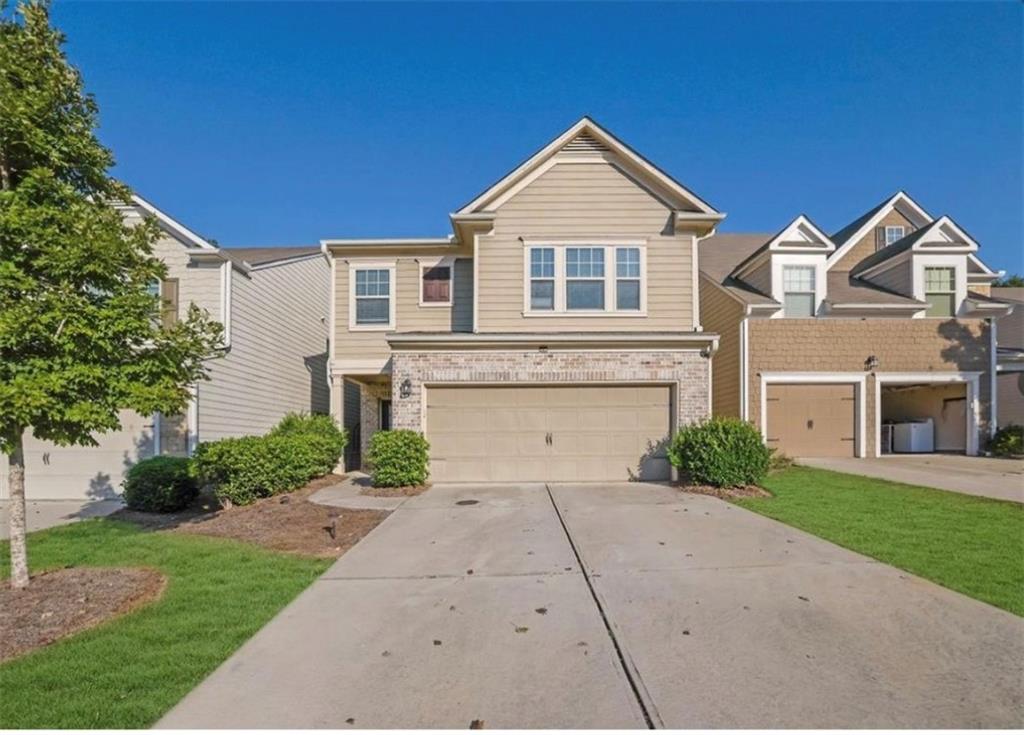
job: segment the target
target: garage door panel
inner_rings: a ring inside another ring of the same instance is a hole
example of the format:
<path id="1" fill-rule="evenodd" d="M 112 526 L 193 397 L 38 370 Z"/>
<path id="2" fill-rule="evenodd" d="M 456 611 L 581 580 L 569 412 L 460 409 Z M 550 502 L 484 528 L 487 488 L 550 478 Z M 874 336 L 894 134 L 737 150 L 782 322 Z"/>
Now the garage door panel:
<path id="1" fill-rule="evenodd" d="M 631 479 L 640 471 L 643 479 L 668 479 L 670 466 L 662 458 L 644 459 L 652 447 L 663 447 L 670 430 L 670 389 L 666 386 L 589 386 L 503 387 L 477 386 L 432 388 L 427 386 L 427 432 L 431 445 L 431 470 L 434 481 L 594 481 Z M 477 415 L 480 410 L 486 410 L 486 427 L 478 430 L 469 441 L 462 415 Z"/>
<path id="2" fill-rule="evenodd" d="M 766 395 L 767 445 L 789 456 L 826 456 L 847 457 L 855 455 L 856 388 L 854 384 L 768 384 Z"/>

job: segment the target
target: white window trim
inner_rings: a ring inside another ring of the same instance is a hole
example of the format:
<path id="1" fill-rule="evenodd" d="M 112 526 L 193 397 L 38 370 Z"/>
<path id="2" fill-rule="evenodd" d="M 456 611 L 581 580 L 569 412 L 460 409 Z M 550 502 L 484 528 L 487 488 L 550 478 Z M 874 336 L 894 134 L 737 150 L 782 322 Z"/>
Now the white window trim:
<path id="1" fill-rule="evenodd" d="M 396 261 L 362 261 L 350 260 L 349 265 L 349 331 L 394 331 L 396 327 Z M 360 270 L 389 270 L 389 322 L 385 324 L 356 324 L 355 272 Z"/>
<path id="2" fill-rule="evenodd" d="M 783 308 L 785 309 L 786 297 L 791 294 L 798 295 L 812 295 L 811 310 L 811 314 L 805 316 L 802 318 L 811 318 L 816 315 L 817 299 L 817 291 L 816 287 L 817 277 L 817 267 L 809 265 L 797 265 L 789 264 L 782 267 L 783 290 L 782 297 Z M 787 290 L 785 283 L 785 272 L 792 269 L 810 270 L 811 274 L 811 283 L 810 290 Z"/>
<path id="3" fill-rule="evenodd" d="M 826 260 L 825 254 L 773 253 L 771 259 L 771 279 L 772 297 L 784 306 L 770 316 L 773 318 L 785 318 L 783 269 L 787 266 L 807 266 L 815 268 L 815 299 L 812 316 L 803 318 L 816 318 L 822 311 L 823 304 L 826 298 L 827 279 Z"/>
<path id="4" fill-rule="evenodd" d="M 953 268 L 955 285 L 954 310 L 952 316 L 928 317 L 926 308 L 915 314 L 915 318 L 946 319 L 956 318 L 962 313 L 967 296 L 966 269 L 966 259 L 965 255 L 915 254 L 912 259 L 913 294 L 915 299 L 926 302 L 925 283 L 925 268 Z"/>
<path id="5" fill-rule="evenodd" d="M 574 241 L 523 240 L 523 317 L 560 317 L 583 318 L 626 317 L 647 317 L 647 240 L 606 239 L 586 239 Z M 604 282 L 605 306 L 604 310 L 568 310 L 566 300 L 567 286 L 565 249 L 569 247 L 604 248 Z M 530 255 L 533 248 L 550 248 L 554 250 L 555 274 L 554 310 L 532 310 L 530 295 Z M 639 250 L 640 262 L 640 310 L 617 310 L 616 305 L 616 248 L 635 248 Z"/>
<path id="6" fill-rule="evenodd" d="M 433 308 L 438 307 L 447 308 L 451 308 L 454 300 L 455 286 L 455 256 L 442 256 L 440 257 L 431 259 L 429 258 L 419 259 L 418 263 L 419 267 L 418 286 L 418 303 L 421 308 Z M 447 302 L 427 302 L 423 300 L 423 279 L 424 271 L 436 267 L 448 267 L 450 270 L 450 275 L 449 298 Z"/>
<path id="7" fill-rule="evenodd" d="M 884 235 L 885 245 L 886 247 L 896 242 L 906 236 L 906 227 L 902 225 L 885 225 Z M 899 230 L 899 236 L 890 241 L 889 236 L 890 230 Z"/>
<path id="8" fill-rule="evenodd" d="M 882 455 L 881 450 L 881 424 L 882 420 L 881 401 L 881 385 L 886 384 L 941 384 L 958 383 L 966 385 L 967 410 L 966 415 L 966 454 L 973 457 L 979 453 L 980 413 L 979 398 L 980 372 L 970 371 L 954 373 L 875 373 L 875 456 L 880 458 L 903 455 L 893 454 Z"/>
<path id="9" fill-rule="evenodd" d="M 767 442 L 767 385 L 772 384 L 855 384 L 856 431 L 855 442 L 855 455 L 859 458 L 866 457 L 866 375 L 862 373 L 762 373 L 760 377 L 760 430 L 763 442 Z M 878 435 L 876 429 L 876 443 Z"/>

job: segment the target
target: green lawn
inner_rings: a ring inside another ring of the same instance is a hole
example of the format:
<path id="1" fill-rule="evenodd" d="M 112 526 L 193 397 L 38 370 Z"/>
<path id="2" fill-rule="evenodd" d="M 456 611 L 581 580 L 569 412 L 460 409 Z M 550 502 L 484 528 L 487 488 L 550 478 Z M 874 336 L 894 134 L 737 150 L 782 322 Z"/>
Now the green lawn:
<path id="1" fill-rule="evenodd" d="M 763 483 L 776 497 L 735 499 L 739 505 L 1019 615 L 1024 616 L 1024 505 L 805 467 L 795 467 L 772 475 Z"/>
<path id="2" fill-rule="evenodd" d="M 144 566 L 158 569 L 168 577 L 168 586 L 161 600 L 135 612 L 0 666 L 0 728 L 142 728 L 151 725 L 329 566 L 329 561 L 282 555 L 237 542 L 177 534 L 143 532 L 131 525 L 104 520 L 93 520 L 29 535 L 29 556 L 33 571 L 70 565 L 115 566 Z M 9 577 L 8 546 L 0 543 L 0 575 Z"/>

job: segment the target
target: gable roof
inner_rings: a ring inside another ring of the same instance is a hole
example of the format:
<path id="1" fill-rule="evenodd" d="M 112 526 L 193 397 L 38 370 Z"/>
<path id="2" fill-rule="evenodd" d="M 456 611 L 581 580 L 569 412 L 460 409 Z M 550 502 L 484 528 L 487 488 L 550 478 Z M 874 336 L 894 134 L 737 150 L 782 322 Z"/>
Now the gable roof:
<path id="1" fill-rule="evenodd" d="M 286 247 L 222 248 L 221 253 L 235 263 L 244 266 L 255 267 L 322 254 L 321 248 L 314 246 L 293 246 Z"/>
<path id="2" fill-rule="evenodd" d="M 762 259 L 771 251 L 794 252 L 819 252 L 830 253 L 835 250 L 835 246 L 831 239 L 805 214 L 800 214 L 741 262 L 734 268 L 733 275 L 739 276 L 743 271 Z M 801 238 L 802 240 L 785 239 L 794 236 Z"/>
<path id="3" fill-rule="evenodd" d="M 132 203 L 148 214 L 156 218 L 162 227 L 190 246 L 206 250 L 217 251 L 218 247 L 209 242 L 204 238 L 195 233 L 160 210 L 137 194 L 132 194 Z"/>
<path id="4" fill-rule="evenodd" d="M 634 168 L 638 174 L 652 181 L 698 212 L 721 220 L 724 216 L 708 203 L 600 126 L 590 118 L 585 116 L 457 211 L 454 216 L 487 211 L 494 201 L 542 167 L 560 150 L 593 152 L 606 150 L 615 153 Z"/>
<path id="5" fill-rule="evenodd" d="M 901 239 L 873 253 L 858 263 L 851 272 L 855 275 L 861 273 L 902 253 L 919 248 L 922 241 L 931 238 L 945 228 L 950 230 L 959 235 L 966 246 L 972 251 L 976 251 L 978 247 L 975 241 L 947 215 L 944 215 L 932 223 L 913 232 Z"/>
<path id="6" fill-rule="evenodd" d="M 894 209 L 902 205 L 914 211 L 922 222 L 926 224 L 932 222 L 933 218 L 904 191 L 900 190 L 866 212 L 832 235 L 832 239 L 837 247 L 835 251 L 828 259 L 827 268 L 840 261 L 847 252 L 869 232 L 875 227 L 878 222 Z"/>

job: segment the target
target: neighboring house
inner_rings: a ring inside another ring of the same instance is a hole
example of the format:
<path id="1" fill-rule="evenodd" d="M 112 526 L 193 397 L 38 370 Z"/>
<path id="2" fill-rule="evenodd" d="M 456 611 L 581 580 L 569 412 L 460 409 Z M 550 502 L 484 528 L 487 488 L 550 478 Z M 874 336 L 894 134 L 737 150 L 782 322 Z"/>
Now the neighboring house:
<path id="1" fill-rule="evenodd" d="M 363 463 L 371 433 L 389 427 L 424 431 L 430 443 L 431 475 L 435 481 L 545 481 L 667 479 L 671 474 L 664 447 L 675 427 L 706 417 L 710 411 L 711 356 L 718 336 L 703 332 L 698 292 L 697 245 L 725 216 L 586 117 L 450 216 L 454 234 L 441 238 L 322 241 L 332 266 L 331 357 L 332 410 L 354 437 L 344 463 L 350 469 Z"/>
<path id="2" fill-rule="evenodd" d="M 327 307 L 329 295 L 328 265 L 319 248 L 217 248 L 137 196 L 123 211 L 128 222 L 152 215 L 160 223 L 162 234 L 153 251 L 167 265 L 167 279 L 155 285 L 164 301 L 163 319 L 169 323 L 184 315 L 192 302 L 224 326 L 223 352 L 209 363 L 211 379 L 196 385 L 188 410 L 180 416 L 143 416 L 127 411 L 122 414 L 122 430 L 97 436 L 97 447 L 61 447 L 29 437 L 25 445 L 27 499 L 105 499 L 120 492 L 125 471 L 138 460 L 158 454 L 187 455 L 202 441 L 266 432 L 288 411 L 328 412 L 329 390 L 327 379 Z M 0 499 L 7 496 L 6 458 L 0 459 Z"/>
<path id="3" fill-rule="evenodd" d="M 721 335 L 720 348 L 714 359 L 714 413 L 742 417 L 758 426 L 769 445 L 790 456 L 874 457 L 889 451 L 890 424 L 932 418 L 935 450 L 976 454 L 994 427 L 995 345 L 992 319 L 1005 315 L 1009 308 L 987 296 L 991 282 L 999 276 L 980 261 L 977 242 L 948 216 L 934 218 L 904 192 L 898 192 L 829 237 L 803 214 L 774 235 L 719 234 L 700 242 L 701 310 L 704 327 Z"/>
<path id="4" fill-rule="evenodd" d="M 996 328 L 997 346 L 998 392 L 998 426 L 1002 427 L 1011 424 L 1024 425 L 1024 287 L 992 287 L 991 297 L 1014 308 L 1012 313 L 997 320 Z"/>

